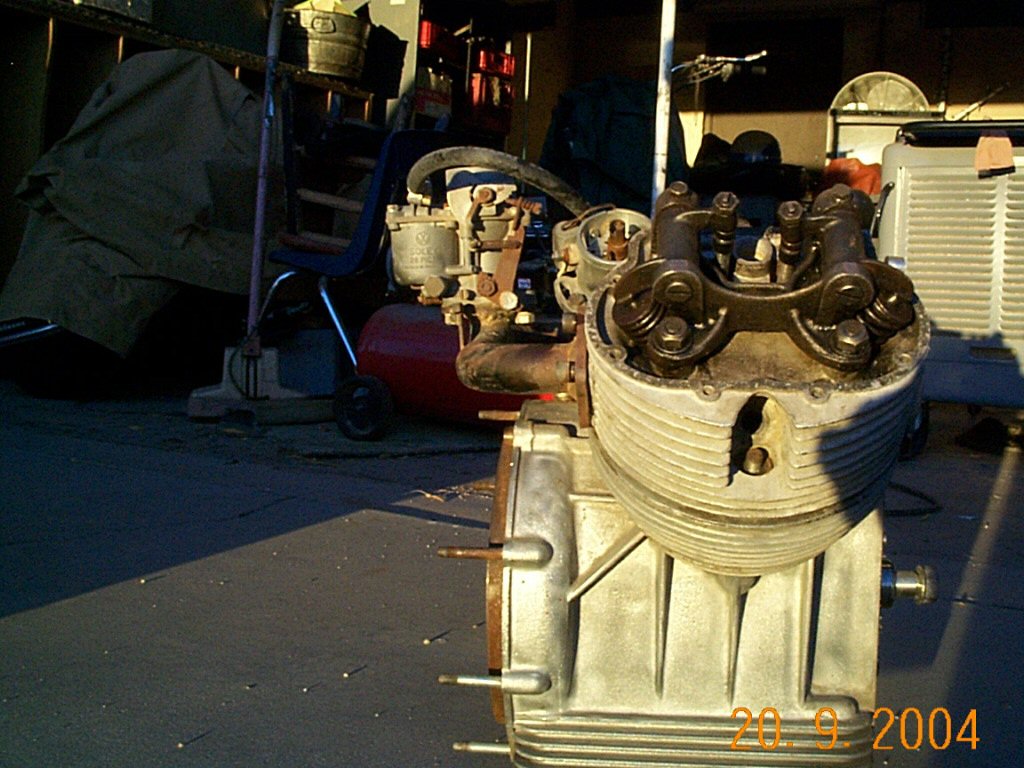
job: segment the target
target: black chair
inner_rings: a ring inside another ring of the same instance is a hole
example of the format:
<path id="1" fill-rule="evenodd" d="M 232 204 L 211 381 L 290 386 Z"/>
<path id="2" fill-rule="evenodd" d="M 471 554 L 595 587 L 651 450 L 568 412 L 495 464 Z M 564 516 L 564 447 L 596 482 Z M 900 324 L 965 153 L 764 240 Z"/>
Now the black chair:
<path id="1" fill-rule="evenodd" d="M 277 288 L 288 278 L 303 273 L 318 276 L 318 292 L 350 361 L 354 375 L 340 383 L 335 396 L 335 418 L 344 434 L 353 439 L 377 439 L 385 433 L 391 406 L 389 394 L 385 385 L 376 378 L 359 375 L 355 345 L 330 294 L 331 281 L 357 276 L 372 269 L 384 255 L 385 214 L 387 207 L 404 188 L 405 179 L 410 168 L 424 154 L 452 143 L 452 136 L 438 131 L 405 130 L 392 133 L 384 140 L 356 229 L 350 242 L 343 250 L 313 242 L 302 242 L 301 237 L 282 235 L 281 240 L 289 246 L 271 252 L 270 261 L 292 268 L 275 281 L 264 303 L 265 310 Z"/>

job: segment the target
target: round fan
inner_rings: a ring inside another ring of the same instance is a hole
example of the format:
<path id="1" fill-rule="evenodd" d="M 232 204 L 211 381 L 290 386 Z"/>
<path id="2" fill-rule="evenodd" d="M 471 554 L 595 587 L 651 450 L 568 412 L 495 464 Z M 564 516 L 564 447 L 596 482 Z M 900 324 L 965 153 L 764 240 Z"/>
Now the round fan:
<path id="1" fill-rule="evenodd" d="M 919 87 L 907 78 L 892 72 L 879 71 L 859 75 L 841 88 L 831 104 L 831 109 L 846 112 L 927 112 L 929 108 L 928 100 Z"/>

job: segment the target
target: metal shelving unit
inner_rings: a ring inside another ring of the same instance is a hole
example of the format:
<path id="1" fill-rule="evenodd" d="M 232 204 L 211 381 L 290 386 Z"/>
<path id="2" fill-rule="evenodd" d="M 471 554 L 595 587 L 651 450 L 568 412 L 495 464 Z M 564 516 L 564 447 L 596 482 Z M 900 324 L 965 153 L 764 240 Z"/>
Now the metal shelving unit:
<path id="1" fill-rule="evenodd" d="M 236 77 L 257 92 L 262 89 L 266 57 L 231 45 L 172 34 L 133 18 L 64 0 L 0 0 L 0 49 L 5 50 L 5 75 L 0 80 L 0 98 L 5 105 L 5 133 L 8 139 L 0 164 L 0 285 L 4 281 L 17 254 L 27 213 L 12 197 L 15 188 L 37 159 L 68 130 L 78 113 L 115 65 L 138 52 L 172 47 L 198 51 L 233 69 Z M 351 101 L 366 115 L 372 94 L 342 79 L 311 72 L 291 64 L 281 63 L 278 70 L 308 91 L 308 97 L 326 105 L 330 93 Z M 255 28 L 260 22 L 253 14 L 249 23 Z"/>

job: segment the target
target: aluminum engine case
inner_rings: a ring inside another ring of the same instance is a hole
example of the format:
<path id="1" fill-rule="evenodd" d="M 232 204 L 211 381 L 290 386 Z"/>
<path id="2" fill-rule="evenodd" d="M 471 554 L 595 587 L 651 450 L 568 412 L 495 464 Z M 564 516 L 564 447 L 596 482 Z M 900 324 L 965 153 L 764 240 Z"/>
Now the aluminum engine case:
<path id="1" fill-rule="evenodd" d="M 547 542 L 552 558 L 543 564 L 506 561 L 501 576 L 502 678 L 507 681 L 531 677 L 550 678 L 550 688 L 538 694 L 504 694 L 506 720 L 513 761 L 518 766 L 564 766 L 871 765 L 871 711 L 875 697 L 882 530 L 879 512 L 869 514 L 821 554 L 754 580 L 714 574 L 671 555 L 641 532 L 608 488 L 594 458 L 594 431 L 579 427 L 571 403 L 527 403 L 514 429 L 508 466 L 509 486 L 504 535 L 507 543 Z M 779 748 L 768 752 L 758 745 L 751 730 L 734 746 L 743 719 L 731 716 L 738 706 L 757 714 L 766 706 L 777 710 L 782 724 Z M 816 743 L 828 741 L 814 727 L 815 714 L 825 706 L 837 712 L 839 737 L 833 750 L 822 751 Z"/>

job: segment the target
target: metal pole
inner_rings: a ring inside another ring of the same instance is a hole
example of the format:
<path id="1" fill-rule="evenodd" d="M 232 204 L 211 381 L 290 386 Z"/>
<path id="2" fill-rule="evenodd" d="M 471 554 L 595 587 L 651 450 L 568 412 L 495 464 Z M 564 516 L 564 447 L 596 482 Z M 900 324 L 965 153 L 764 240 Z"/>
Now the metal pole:
<path id="1" fill-rule="evenodd" d="M 652 217 L 655 202 L 665 187 L 667 173 L 670 117 L 671 107 L 671 87 L 676 11 L 676 0 L 663 0 L 662 7 L 660 46 L 660 59 L 655 121 L 655 139 L 651 201 Z"/>
<path id="2" fill-rule="evenodd" d="M 253 343 L 247 346 L 246 355 L 259 356 L 259 344 L 255 336 L 259 320 L 264 258 L 266 206 L 271 136 L 275 111 L 274 92 L 282 29 L 284 0 L 274 0 L 269 23 L 265 78 L 264 102 L 259 149 L 257 188 L 247 326 L 247 334 Z"/>
<path id="3" fill-rule="evenodd" d="M 525 161 L 527 160 L 528 148 L 529 107 L 530 93 L 531 70 L 532 52 L 532 32 L 526 32 L 526 39 L 525 63 L 524 74 L 523 101 L 522 145 L 521 158 Z"/>

